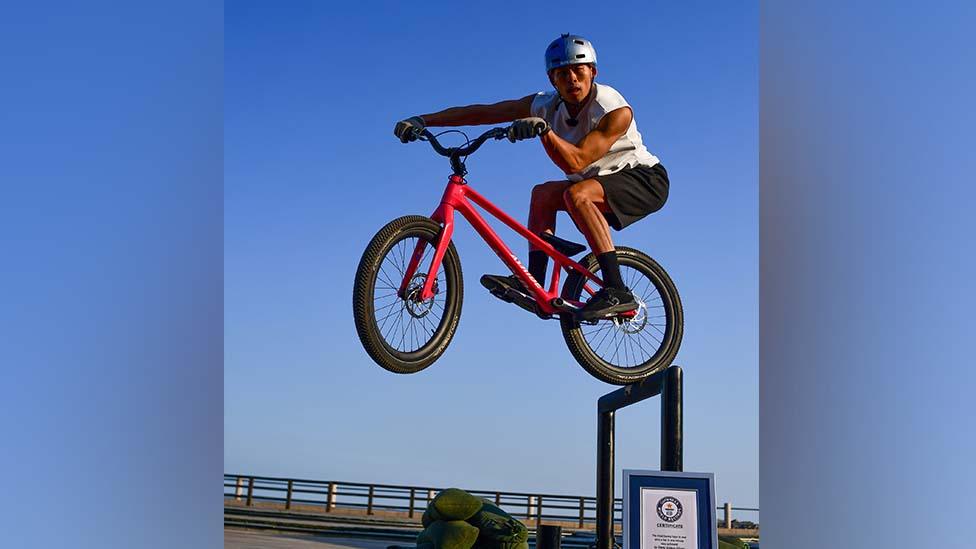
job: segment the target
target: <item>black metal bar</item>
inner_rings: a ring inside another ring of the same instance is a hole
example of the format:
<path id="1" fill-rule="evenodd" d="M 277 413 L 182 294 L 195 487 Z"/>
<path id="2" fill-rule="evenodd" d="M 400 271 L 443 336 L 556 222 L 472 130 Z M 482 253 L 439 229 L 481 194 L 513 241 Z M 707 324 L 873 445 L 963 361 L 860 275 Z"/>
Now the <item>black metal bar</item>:
<path id="1" fill-rule="evenodd" d="M 596 549 L 614 549 L 614 518 L 615 514 L 614 481 L 614 415 L 617 410 L 658 395 L 662 395 L 661 422 L 661 470 L 681 471 L 683 467 L 682 418 L 682 376 L 680 366 L 671 366 L 639 383 L 625 386 L 605 395 L 598 400 L 598 445 L 596 523 Z"/>
<path id="2" fill-rule="evenodd" d="M 409 506 L 409 511 L 408 515 L 411 519 L 414 517 L 415 495 L 415 489 L 411 487 L 410 491 Z"/>
<path id="3" fill-rule="evenodd" d="M 290 509 L 291 507 L 293 492 L 293 481 L 289 480 L 288 484 L 285 509 Z"/>
<path id="4" fill-rule="evenodd" d="M 537 509 L 536 526 L 538 527 L 541 525 L 542 515 L 543 499 L 541 495 L 537 498 Z"/>
<path id="5" fill-rule="evenodd" d="M 598 401 L 598 412 L 610 411 L 614 411 L 652 397 L 659 395 L 662 391 L 667 369 L 654 375 L 639 383 L 628 385 L 601 397 Z"/>
<path id="6" fill-rule="evenodd" d="M 542 525 L 537 528 L 536 537 L 536 549 L 560 549 L 561 543 L 561 526 L 555 525 Z"/>
<path id="7" fill-rule="evenodd" d="M 661 471 L 683 471 L 683 399 L 682 392 L 683 384 L 681 367 L 673 366 L 666 369 L 661 402 Z"/>
<path id="8" fill-rule="evenodd" d="M 581 496 L 579 499 L 579 528 L 583 529 L 584 525 L 585 499 Z"/>
<path id="9" fill-rule="evenodd" d="M 367 515 L 373 515 L 374 487 L 370 485 L 369 489 L 367 507 Z"/>
<path id="10" fill-rule="evenodd" d="M 251 507 L 252 503 L 253 497 L 254 477 L 250 477 L 248 483 L 246 505 Z"/>
<path id="11" fill-rule="evenodd" d="M 596 549 L 613 549 L 613 529 L 614 479 L 613 475 L 614 467 L 614 411 L 610 410 L 605 411 L 601 410 L 598 414 L 598 424 L 597 447 L 598 452 L 597 485 L 597 506 L 596 528 L 597 540 Z"/>

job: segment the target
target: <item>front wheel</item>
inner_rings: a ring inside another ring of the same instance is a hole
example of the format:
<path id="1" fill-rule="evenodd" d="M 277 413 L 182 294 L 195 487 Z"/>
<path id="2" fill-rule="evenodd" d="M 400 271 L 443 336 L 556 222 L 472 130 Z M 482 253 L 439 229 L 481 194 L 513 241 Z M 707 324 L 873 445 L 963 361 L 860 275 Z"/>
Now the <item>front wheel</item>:
<path id="1" fill-rule="evenodd" d="M 443 354 L 454 335 L 460 316 L 463 294 L 461 265 L 453 243 L 447 249 L 433 284 L 433 296 L 425 301 L 420 299 L 420 292 L 427 278 L 441 230 L 440 226 L 429 218 L 418 216 L 405 216 L 390 222 L 374 236 L 364 252 L 356 273 L 353 296 L 353 312 L 358 335 L 366 351 L 375 362 L 389 371 L 402 374 L 415 373 L 427 367 Z M 399 292 L 409 263 L 419 245 L 422 254 L 419 263 L 404 292 Z"/>
<path id="2" fill-rule="evenodd" d="M 679 296 L 672 280 L 660 265 L 644 253 L 631 248 L 616 247 L 622 280 L 633 292 L 639 304 L 636 314 L 630 318 L 616 317 L 596 322 L 579 322 L 569 315 L 561 315 L 561 326 L 564 338 L 573 356 L 588 373 L 605 382 L 617 385 L 625 385 L 641 381 L 669 366 L 677 354 L 683 336 L 683 312 Z M 574 271 L 563 285 L 562 298 L 580 301 L 586 279 Z M 600 267 L 595 255 L 590 253 L 579 263 L 592 272 L 597 273 Z"/>

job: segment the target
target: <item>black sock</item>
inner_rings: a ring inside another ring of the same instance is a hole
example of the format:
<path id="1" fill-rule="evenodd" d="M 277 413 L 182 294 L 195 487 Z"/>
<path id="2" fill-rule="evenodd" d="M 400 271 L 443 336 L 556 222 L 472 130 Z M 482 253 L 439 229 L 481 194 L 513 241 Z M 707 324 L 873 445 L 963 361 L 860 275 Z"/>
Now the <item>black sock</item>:
<path id="1" fill-rule="evenodd" d="M 617 256 L 615 250 L 597 255 L 598 261 L 601 267 L 601 277 L 607 286 L 619 289 L 626 288 L 621 277 Z"/>
<path id="2" fill-rule="evenodd" d="M 549 257 L 546 253 L 540 250 L 533 250 L 529 252 L 528 259 L 528 272 L 545 288 L 545 279 Z"/>

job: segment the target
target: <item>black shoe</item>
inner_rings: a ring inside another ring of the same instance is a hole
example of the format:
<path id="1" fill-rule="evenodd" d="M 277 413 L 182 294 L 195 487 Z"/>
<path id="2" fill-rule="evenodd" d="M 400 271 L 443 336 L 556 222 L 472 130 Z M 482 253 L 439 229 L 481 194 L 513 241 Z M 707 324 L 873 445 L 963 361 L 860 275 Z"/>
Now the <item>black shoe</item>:
<path id="1" fill-rule="evenodd" d="M 595 320 L 609 316 L 629 311 L 636 310 L 639 306 L 633 294 L 626 288 L 620 288 L 606 287 L 597 292 L 578 312 L 579 318 L 583 320 Z"/>

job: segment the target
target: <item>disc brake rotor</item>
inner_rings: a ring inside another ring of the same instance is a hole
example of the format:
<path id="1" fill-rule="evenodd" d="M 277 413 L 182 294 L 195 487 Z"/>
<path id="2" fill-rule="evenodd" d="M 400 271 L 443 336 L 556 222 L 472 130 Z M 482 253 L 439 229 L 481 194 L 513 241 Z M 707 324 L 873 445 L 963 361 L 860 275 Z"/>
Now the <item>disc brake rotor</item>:
<path id="1" fill-rule="evenodd" d="M 432 288 L 432 298 L 425 300 L 420 300 L 419 297 L 427 277 L 425 273 L 416 273 L 407 288 L 405 303 L 406 309 L 411 316 L 415 318 L 422 318 L 431 312 L 434 302 L 434 298 L 439 292 L 437 280 L 435 278 Z"/>
<path id="2" fill-rule="evenodd" d="M 638 308 L 633 316 L 628 318 L 617 316 L 612 319 L 616 327 L 625 333 L 630 334 L 635 334 L 640 332 L 646 327 L 648 318 L 647 307 L 645 303 L 640 298 L 636 298 L 638 304 Z"/>

